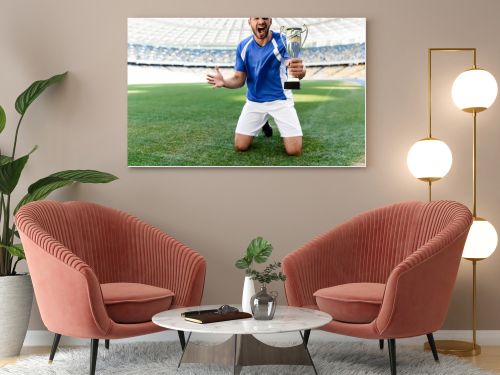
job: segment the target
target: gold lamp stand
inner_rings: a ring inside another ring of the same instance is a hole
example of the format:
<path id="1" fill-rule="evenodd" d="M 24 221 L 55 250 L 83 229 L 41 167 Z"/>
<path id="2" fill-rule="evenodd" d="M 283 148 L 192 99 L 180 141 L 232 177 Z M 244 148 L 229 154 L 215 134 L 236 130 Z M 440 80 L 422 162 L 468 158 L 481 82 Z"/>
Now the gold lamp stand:
<path id="1" fill-rule="evenodd" d="M 467 357 L 479 355 L 481 352 L 481 348 L 476 341 L 477 319 L 477 300 L 476 277 L 476 262 L 483 259 L 469 258 L 464 258 L 472 262 L 473 268 L 473 288 L 472 293 L 473 297 L 472 312 L 472 343 L 470 342 L 455 340 L 435 340 L 436 349 L 439 353 L 463 357 Z M 431 350 L 429 343 L 427 341 L 424 345 L 424 350 L 429 351 Z"/>
<path id="2" fill-rule="evenodd" d="M 476 282 L 477 276 L 476 269 L 477 261 L 484 259 L 490 255 L 477 254 L 485 257 L 463 257 L 472 262 L 473 269 L 472 280 L 472 342 L 453 340 L 435 340 L 437 351 L 440 353 L 458 356 L 475 356 L 481 354 L 481 348 L 476 341 L 477 319 L 477 289 Z M 467 108 L 462 108 L 463 111 L 472 113 L 473 117 L 473 217 L 475 222 L 480 222 L 485 220 L 477 216 L 476 209 L 476 113 L 487 109 L 484 107 L 471 107 Z M 472 70 L 476 69 L 476 48 L 430 48 L 428 51 L 428 68 L 429 76 L 428 81 L 429 87 L 428 91 L 429 97 L 428 105 L 429 109 L 429 134 L 431 127 L 431 65 L 433 51 L 450 52 L 472 52 L 473 56 L 473 66 Z M 428 180 L 429 186 L 429 202 L 431 199 L 431 185 L 432 181 Z M 430 350 L 430 345 L 425 342 L 424 347 L 425 350 Z M 493 249 L 493 251 L 496 246 L 496 242 Z"/>
<path id="3" fill-rule="evenodd" d="M 435 342 L 437 351 L 442 354 L 466 357 L 475 356 L 481 354 L 481 347 L 477 343 L 476 339 L 477 321 L 477 272 L 476 268 L 477 262 L 483 258 L 463 258 L 472 262 L 473 269 L 472 282 L 472 342 L 469 342 L 457 340 L 436 340 Z M 473 114 L 474 120 L 473 143 L 473 216 L 475 220 L 477 218 L 476 213 L 476 113 L 474 110 Z M 429 343 L 424 343 L 424 350 L 429 351 L 430 349 Z"/>

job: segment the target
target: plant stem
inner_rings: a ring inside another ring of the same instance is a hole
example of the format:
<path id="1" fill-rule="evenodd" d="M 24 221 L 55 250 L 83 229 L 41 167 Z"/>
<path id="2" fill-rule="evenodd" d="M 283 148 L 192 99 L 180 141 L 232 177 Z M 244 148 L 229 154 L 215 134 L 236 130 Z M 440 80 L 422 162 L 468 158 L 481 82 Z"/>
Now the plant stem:
<path id="1" fill-rule="evenodd" d="M 18 263 L 21 259 L 18 258 L 14 264 L 11 270 L 11 275 L 15 275 L 16 274 L 15 269 L 16 271 L 16 267 Z"/>
<path id="2" fill-rule="evenodd" d="M 7 267 L 7 261 L 8 253 L 7 249 L 6 249 L 2 247 L 0 250 L 0 276 L 3 276 L 8 274 Z M 5 216 L 5 205 L 4 194 L 1 194 L 0 205 L 0 220 L 3 214 L 4 218 Z M 4 237 L 0 238 L 0 243 L 3 243 L 3 238 Z"/>
<path id="3" fill-rule="evenodd" d="M 16 226 L 15 221 L 12 224 L 12 226 L 10 232 L 11 235 L 9 239 L 9 243 L 12 245 L 14 243 L 15 235 Z"/>
<path id="4" fill-rule="evenodd" d="M 15 135 L 13 150 L 12 155 L 12 159 L 14 159 L 17 143 L 19 129 L 23 118 L 24 117 L 24 113 L 20 118 L 17 125 Z"/>
<path id="5" fill-rule="evenodd" d="M 9 246 L 11 245 L 9 236 L 10 218 L 10 193 L 7 197 L 7 202 L 4 206 L 4 212 L 3 210 L 4 215 L 2 239 L 2 244 Z M 5 255 L 6 255 L 5 262 L 5 271 L 7 275 L 9 275 L 12 262 L 12 256 L 6 250 Z"/>
<path id="6" fill-rule="evenodd" d="M 5 204 L 5 199 L 2 193 L 2 198 L 3 216 L 3 231 L 2 238 L 0 239 L 3 244 L 9 246 L 12 244 L 12 240 L 11 236 L 9 232 L 10 224 L 10 203 L 11 197 L 9 193 L 7 196 L 7 201 Z M 6 249 L 2 249 L 2 253 L 4 256 L 3 269 L 0 269 L 0 274 L 5 275 L 9 275 L 12 271 L 11 267 L 13 258 Z M 23 113 L 19 119 L 16 129 L 13 148 L 12 155 L 12 159 L 14 159 L 16 150 L 19 131 L 24 115 Z"/>
<path id="7" fill-rule="evenodd" d="M 10 235 L 8 240 L 10 245 L 12 246 L 14 244 L 15 234 L 16 224 L 15 226 L 15 221 L 13 221 L 11 229 L 9 233 Z M 10 274 L 15 275 L 16 273 L 15 271 L 17 264 L 21 259 L 17 258 L 17 259 L 13 266 L 11 268 L 9 264 L 9 267 L 6 269 L 10 270 Z M 12 256 L 10 259 L 10 263 L 12 264 L 13 258 Z"/>
<path id="8" fill-rule="evenodd" d="M 2 248 L 1 250 L 0 248 L 0 277 L 3 276 L 7 275 L 6 268 L 6 257 L 7 253 L 6 249 Z"/>

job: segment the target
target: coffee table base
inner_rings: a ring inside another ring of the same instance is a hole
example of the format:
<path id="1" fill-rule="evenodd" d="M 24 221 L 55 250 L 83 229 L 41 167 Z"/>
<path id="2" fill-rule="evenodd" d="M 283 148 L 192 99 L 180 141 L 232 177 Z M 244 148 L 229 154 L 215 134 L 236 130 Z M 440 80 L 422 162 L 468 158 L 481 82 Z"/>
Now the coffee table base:
<path id="1" fill-rule="evenodd" d="M 233 374 L 239 374 L 242 366 L 267 365 L 301 365 L 312 366 L 313 371 L 317 375 L 317 372 L 301 332 L 303 343 L 295 346 L 287 347 L 277 347 L 266 344 L 260 341 L 250 334 L 239 335 L 234 335 L 224 342 L 220 344 L 213 345 L 207 344 L 195 344 L 190 341 L 191 334 L 189 334 L 186 345 L 179 362 L 178 367 L 183 363 L 215 363 L 233 367 Z"/>

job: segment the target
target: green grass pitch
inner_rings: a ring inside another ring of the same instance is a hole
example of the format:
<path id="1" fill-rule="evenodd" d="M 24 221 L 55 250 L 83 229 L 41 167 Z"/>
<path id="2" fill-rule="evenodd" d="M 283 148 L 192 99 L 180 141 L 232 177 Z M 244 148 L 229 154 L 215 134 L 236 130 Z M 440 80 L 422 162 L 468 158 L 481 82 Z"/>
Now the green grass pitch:
<path id="1" fill-rule="evenodd" d="M 236 152 L 233 147 L 234 132 L 239 115 L 245 101 L 246 88 L 236 90 L 215 89 L 203 83 L 178 84 L 128 85 L 128 166 L 365 166 L 365 86 L 349 81 L 334 80 L 330 81 L 305 81 L 301 81 L 301 90 L 294 91 L 295 106 L 304 132 L 302 156 L 294 157 L 286 155 L 281 137 L 274 122 L 270 122 L 274 131 L 273 137 L 267 138 L 262 135 L 255 138 L 251 149 L 246 152 Z"/>

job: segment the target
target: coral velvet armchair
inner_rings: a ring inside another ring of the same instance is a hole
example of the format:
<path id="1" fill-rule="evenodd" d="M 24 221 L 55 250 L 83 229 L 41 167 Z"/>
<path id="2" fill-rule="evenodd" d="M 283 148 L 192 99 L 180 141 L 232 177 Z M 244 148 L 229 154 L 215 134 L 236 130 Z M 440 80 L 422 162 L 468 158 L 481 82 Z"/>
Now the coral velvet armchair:
<path id="1" fill-rule="evenodd" d="M 45 200 L 27 204 L 18 211 L 15 219 L 24 248 L 41 316 L 46 327 L 55 334 L 49 361 L 53 360 L 61 335 L 91 339 L 90 374 L 94 374 L 99 339 L 104 339 L 108 349 L 110 340 L 147 334 L 164 330 L 150 321 L 154 314 L 172 308 L 199 305 L 202 297 L 206 267 L 206 262 L 202 256 L 159 230 L 121 211 L 86 202 L 71 202 L 63 203 Z M 178 337 L 184 347 L 184 337 L 181 331 Z"/>
<path id="2" fill-rule="evenodd" d="M 428 202 L 404 202 L 363 213 L 323 234 L 284 258 L 282 266 L 287 277 L 285 288 L 288 304 L 292 306 L 315 308 L 330 313 L 334 320 L 320 329 L 330 332 L 367 339 L 378 339 L 382 350 L 384 339 L 388 340 L 391 373 L 396 375 L 396 362 L 395 339 L 427 335 L 435 360 L 438 360 L 432 333 L 440 328 L 445 320 L 463 249 L 472 219 L 470 211 L 460 203 L 449 201 Z"/>

